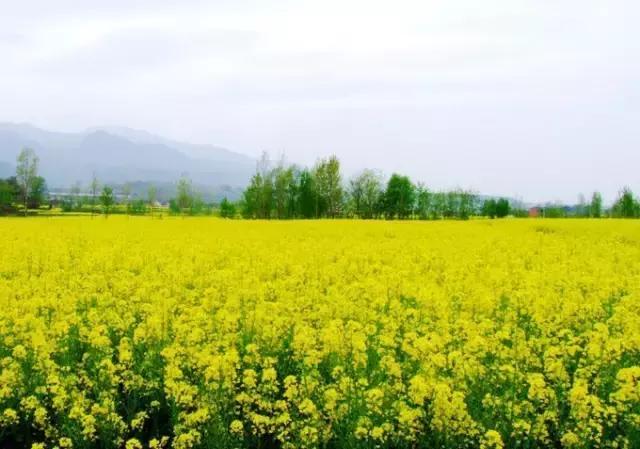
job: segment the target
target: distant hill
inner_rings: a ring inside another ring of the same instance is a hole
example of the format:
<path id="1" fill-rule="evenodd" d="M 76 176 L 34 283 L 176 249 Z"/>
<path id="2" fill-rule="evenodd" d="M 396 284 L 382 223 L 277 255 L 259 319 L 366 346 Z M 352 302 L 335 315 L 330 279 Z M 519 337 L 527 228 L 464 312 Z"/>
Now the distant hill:
<path id="1" fill-rule="evenodd" d="M 13 173 L 16 157 L 23 146 L 32 147 L 40 159 L 40 172 L 47 180 L 50 187 L 67 187 L 76 182 L 88 183 L 94 172 L 101 182 L 119 184 L 126 182 L 173 183 L 183 174 L 187 174 L 196 185 L 233 191 L 246 185 L 255 169 L 255 161 L 249 157 L 226 149 L 210 145 L 199 145 L 174 141 L 142 131 L 111 127 L 93 128 L 81 133 L 62 133 L 46 131 L 27 124 L 0 123 L 0 177 Z"/>

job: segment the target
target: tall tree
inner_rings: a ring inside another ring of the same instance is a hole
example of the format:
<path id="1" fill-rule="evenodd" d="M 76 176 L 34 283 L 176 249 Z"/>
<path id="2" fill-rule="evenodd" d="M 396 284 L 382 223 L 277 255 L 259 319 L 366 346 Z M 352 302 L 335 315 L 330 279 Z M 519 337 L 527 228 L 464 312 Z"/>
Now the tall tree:
<path id="1" fill-rule="evenodd" d="M 33 189 L 35 181 L 38 175 L 38 170 L 39 160 L 34 151 L 30 148 L 24 147 L 20 152 L 17 159 L 16 177 L 20 187 L 22 195 L 24 211 L 24 215 L 27 216 L 28 206 L 28 200 Z"/>
<path id="2" fill-rule="evenodd" d="M 15 177 L 12 177 L 5 180 L 0 179 L 0 214 L 6 214 L 12 212 L 14 209 L 14 203 L 18 201 L 19 193 L 20 190 L 17 181 Z"/>
<path id="3" fill-rule="evenodd" d="M 44 178 L 40 176 L 36 176 L 33 181 L 31 191 L 28 200 L 28 207 L 31 209 L 38 209 L 46 200 L 48 193 L 46 182 Z"/>
<path id="4" fill-rule="evenodd" d="M 258 218 L 259 202 L 262 186 L 262 177 L 258 172 L 252 176 L 248 187 L 243 191 L 242 206 L 242 215 L 246 218 Z"/>
<path id="5" fill-rule="evenodd" d="M 632 218 L 637 216 L 638 212 L 638 204 L 636 201 L 633 193 L 629 187 L 624 187 L 620 192 L 617 200 L 613 207 L 614 213 L 616 216 L 624 218 Z"/>
<path id="6" fill-rule="evenodd" d="M 443 218 L 446 212 L 447 198 L 445 193 L 441 191 L 433 193 L 432 206 L 432 217 L 438 219 Z"/>
<path id="7" fill-rule="evenodd" d="M 416 211 L 420 219 L 423 220 L 429 219 L 431 216 L 432 202 L 432 194 L 425 185 L 420 183 L 416 189 Z"/>
<path id="8" fill-rule="evenodd" d="M 292 167 L 286 167 L 282 164 L 281 164 L 273 170 L 273 192 L 276 215 L 277 219 L 289 218 L 289 202 L 291 195 L 290 189 L 292 188 L 294 175 Z"/>
<path id="9" fill-rule="evenodd" d="M 100 196 L 100 201 L 102 205 L 105 216 L 108 217 L 110 210 L 114 203 L 114 198 L 113 189 L 109 186 L 105 185 Z"/>
<path id="10" fill-rule="evenodd" d="M 353 178 L 349 182 L 349 186 L 348 193 L 351 206 L 350 208 L 357 217 L 362 218 L 362 207 L 364 192 L 364 172 L 359 175 Z"/>
<path id="11" fill-rule="evenodd" d="M 600 218 L 602 215 L 602 195 L 598 192 L 594 192 L 591 199 L 590 208 L 589 206 L 590 212 L 590 216 L 594 218 Z"/>
<path id="12" fill-rule="evenodd" d="M 384 197 L 384 189 L 382 175 L 376 171 L 371 171 L 366 174 L 363 185 L 363 193 L 362 202 L 363 216 L 368 219 L 376 217 L 377 215 L 381 213 L 383 197 Z"/>
<path id="13" fill-rule="evenodd" d="M 402 219 L 406 219 L 412 215 L 415 199 L 415 188 L 411 181 L 408 177 L 394 173 L 389 180 L 385 192 L 385 216 L 389 219 L 397 218 Z"/>
<path id="14" fill-rule="evenodd" d="M 98 191 L 100 187 L 100 185 L 95 173 L 95 171 L 92 176 L 92 180 L 90 184 L 91 198 L 91 214 L 92 218 L 95 212 L 95 207 Z"/>
<path id="15" fill-rule="evenodd" d="M 193 201 L 192 184 L 190 179 L 185 175 L 183 175 L 178 182 L 177 187 L 177 200 L 176 198 L 177 205 L 181 214 L 191 209 Z"/>
<path id="16" fill-rule="evenodd" d="M 349 187 L 349 194 L 354 212 L 359 218 L 373 218 L 378 200 L 382 191 L 382 179 L 379 173 L 365 168 L 361 173 L 350 180 Z"/>
<path id="17" fill-rule="evenodd" d="M 308 170 L 304 169 L 299 174 L 297 186 L 297 213 L 304 218 L 311 218 L 316 216 L 316 208 L 317 202 L 316 198 L 317 194 L 315 186 L 315 181 L 312 173 Z"/>
<path id="18" fill-rule="evenodd" d="M 475 213 L 476 205 L 476 196 L 473 192 L 465 190 L 459 189 L 455 192 L 458 196 L 458 206 L 457 215 L 459 219 L 465 220 L 469 219 L 470 216 Z"/>
<path id="19" fill-rule="evenodd" d="M 220 217 L 225 218 L 234 218 L 236 213 L 236 209 L 234 204 L 232 203 L 225 197 L 221 202 L 220 205 L 219 214 L 220 212 Z"/>
<path id="20" fill-rule="evenodd" d="M 493 219 L 496 217 L 496 211 L 497 207 L 496 200 L 492 198 L 485 200 L 482 207 L 482 215 L 490 218 Z"/>
<path id="21" fill-rule="evenodd" d="M 496 215 L 498 218 L 502 218 L 507 216 L 510 212 L 510 205 L 509 201 L 505 198 L 500 198 L 496 203 Z"/>
<path id="22" fill-rule="evenodd" d="M 315 168 L 315 177 L 317 192 L 317 202 L 319 207 L 319 199 L 326 205 L 326 211 L 327 215 L 333 218 L 339 214 L 341 209 L 343 196 L 342 181 L 340 170 L 340 163 L 336 156 L 334 155 L 327 159 L 319 161 Z M 320 212 L 318 209 L 317 213 L 319 216 Z"/>

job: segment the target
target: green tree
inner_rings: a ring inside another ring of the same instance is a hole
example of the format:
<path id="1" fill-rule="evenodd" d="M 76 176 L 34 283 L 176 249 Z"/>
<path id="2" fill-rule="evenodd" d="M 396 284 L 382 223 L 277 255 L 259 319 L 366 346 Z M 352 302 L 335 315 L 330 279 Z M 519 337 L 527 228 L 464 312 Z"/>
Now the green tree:
<path id="1" fill-rule="evenodd" d="M 17 181 L 15 177 L 12 177 L 5 180 L 0 179 L 0 214 L 7 214 L 15 210 L 14 203 L 18 201 L 19 193 L 19 187 Z"/>
<path id="2" fill-rule="evenodd" d="M 268 152 L 263 152 L 261 157 L 257 164 L 256 181 L 258 182 L 257 187 L 257 218 L 270 219 L 274 208 L 274 171 L 271 167 L 272 165 Z"/>
<path id="3" fill-rule="evenodd" d="M 93 218 L 93 216 L 95 212 L 95 206 L 98 193 L 100 186 L 99 182 L 94 172 L 92 176 L 92 180 L 90 184 L 91 198 L 91 215 Z"/>
<path id="4" fill-rule="evenodd" d="M 181 210 L 178 203 L 176 198 L 171 198 L 169 201 L 169 213 L 172 215 L 180 215 L 182 211 Z"/>
<path id="5" fill-rule="evenodd" d="M 638 216 L 638 203 L 635 198 L 633 193 L 629 187 L 624 187 L 620 192 L 618 198 L 613 207 L 613 211 L 615 216 L 623 218 L 633 218 Z"/>
<path id="6" fill-rule="evenodd" d="M 304 169 L 299 174 L 297 186 L 297 204 L 296 208 L 299 215 L 304 218 L 311 218 L 316 216 L 317 195 L 315 185 L 315 181 L 312 173 L 308 170 Z"/>
<path id="7" fill-rule="evenodd" d="M 221 202 L 220 205 L 220 217 L 225 218 L 234 218 L 236 214 L 236 206 L 225 197 Z"/>
<path id="8" fill-rule="evenodd" d="M 261 174 L 257 173 L 252 176 L 248 187 L 243 191 L 242 208 L 242 213 L 245 218 L 258 218 L 259 202 L 262 186 L 262 179 Z"/>
<path id="9" fill-rule="evenodd" d="M 559 204 L 552 204 L 544 207 L 544 218 L 567 218 L 567 211 L 565 207 Z"/>
<path id="10" fill-rule="evenodd" d="M 268 170 L 258 170 L 252 177 L 249 185 L 243 193 L 243 215 L 247 218 L 258 218 L 267 219 L 271 217 L 271 212 L 273 208 L 274 199 L 273 192 L 273 173 Z"/>
<path id="11" fill-rule="evenodd" d="M 359 217 L 368 219 L 373 218 L 376 212 L 376 205 L 382 191 L 382 180 L 380 174 L 372 170 L 366 169 L 351 180 L 349 184 L 349 193 L 354 213 Z"/>
<path id="12" fill-rule="evenodd" d="M 590 206 L 589 205 L 590 212 L 590 216 L 594 218 L 600 218 L 602 215 L 602 195 L 598 192 L 594 192 L 592 196 Z"/>
<path id="13" fill-rule="evenodd" d="M 190 179 L 183 175 L 178 182 L 177 187 L 177 194 L 176 203 L 181 213 L 185 213 L 185 212 L 190 210 L 193 204 L 192 184 Z"/>
<path id="14" fill-rule="evenodd" d="M 364 192 L 364 181 L 365 171 L 359 175 L 353 178 L 349 182 L 349 187 L 348 191 L 350 206 L 350 208 L 355 215 L 363 219 L 362 207 Z"/>
<path id="15" fill-rule="evenodd" d="M 23 202 L 24 214 L 26 217 L 28 209 L 28 201 L 34 187 L 38 173 L 39 158 L 31 148 L 24 147 L 20 152 L 17 158 L 16 178 L 20 188 Z"/>
<path id="16" fill-rule="evenodd" d="M 290 218 L 289 212 L 290 210 L 290 199 L 292 195 L 291 189 L 294 185 L 293 181 L 294 175 L 292 167 L 285 168 L 282 164 L 274 169 L 272 176 L 273 180 L 273 199 L 275 207 L 276 217 L 279 219 Z"/>
<path id="17" fill-rule="evenodd" d="M 144 215 L 146 214 L 148 209 L 147 205 L 143 199 L 135 199 L 130 202 L 128 209 L 129 213 L 133 215 Z"/>
<path id="18" fill-rule="evenodd" d="M 48 192 L 46 181 L 42 176 L 37 176 L 33 179 L 31 191 L 28 198 L 28 207 L 31 209 L 38 209 L 46 200 Z"/>
<path id="19" fill-rule="evenodd" d="M 482 215 L 490 218 L 493 219 L 496 217 L 496 211 L 497 207 L 496 200 L 492 198 L 485 200 L 482 207 Z"/>
<path id="20" fill-rule="evenodd" d="M 415 200 L 415 187 L 407 176 L 404 176 L 394 173 L 389 180 L 384 194 L 385 210 L 385 216 L 389 219 L 397 218 L 404 219 L 408 217 L 412 214 Z"/>
<path id="21" fill-rule="evenodd" d="M 424 220 L 429 219 L 431 215 L 432 201 L 432 195 L 426 186 L 422 184 L 418 184 L 416 188 L 416 211 L 418 215 L 419 219 Z"/>
<path id="22" fill-rule="evenodd" d="M 189 209 L 188 210 L 190 215 L 201 215 L 205 214 L 206 215 L 210 213 L 210 209 L 207 204 L 205 204 L 199 192 L 192 195 Z"/>
<path id="23" fill-rule="evenodd" d="M 342 181 L 340 170 L 340 163 L 336 156 L 334 155 L 317 163 L 314 170 L 314 174 L 316 189 L 316 216 L 321 216 L 320 206 L 326 206 L 326 215 L 333 218 L 337 216 L 341 212 L 342 200 L 343 196 Z"/>
<path id="24" fill-rule="evenodd" d="M 433 194 L 432 203 L 432 218 L 437 219 L 444 218 L 445 216 L 447 205 L 447 197 L 445 193 L 440 191 Z"/>
<path id="25" fill-rule="evenodd" d="M 499 218 L 503 218 L 509 215 L 510 211 L 510 205 L 509 201 L 505 198 L 500 198 L 496 203 L 496 217 Z"/>
<path id="26" fill-rule="evenodd" d="M 100 202 L 102 206 L 104 215 L 108 217 L 110 211 L 114 203 L 114 198 L 113 189 L 109 186 L 105 185 L 100 196 Z"/>

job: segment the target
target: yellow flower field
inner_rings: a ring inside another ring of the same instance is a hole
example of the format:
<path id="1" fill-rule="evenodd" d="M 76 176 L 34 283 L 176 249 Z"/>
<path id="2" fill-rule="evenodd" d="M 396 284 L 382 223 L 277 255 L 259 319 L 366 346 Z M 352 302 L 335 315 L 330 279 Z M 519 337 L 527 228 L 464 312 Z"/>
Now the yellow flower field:
<path id="1" fill-rule="evenodd" d="M 640 448 L 640 224 L 627 220 L 524 220 L 452 222 L 313 221 L 270 222 L 114 217 L 0 219 L 0 446 L 44 448 L 250 448 L 379 448 Z"/>

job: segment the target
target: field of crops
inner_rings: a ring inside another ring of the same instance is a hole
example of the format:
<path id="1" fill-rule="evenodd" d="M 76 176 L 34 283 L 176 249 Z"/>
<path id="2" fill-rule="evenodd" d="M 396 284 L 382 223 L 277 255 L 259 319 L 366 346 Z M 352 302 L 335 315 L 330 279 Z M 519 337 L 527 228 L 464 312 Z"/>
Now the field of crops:
<path id="1" fill-rule="evenodd" d="M 271 448 L 640 448 L 640 226 L 637 222 L 608 220 L 523 220 L 452 222 L 361 222 L 342 221 L 268 222 L 143 217 L 67 218 L 0 219 L 0 446 L 44 448 Z"/>

